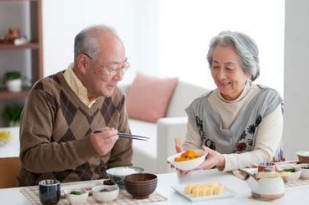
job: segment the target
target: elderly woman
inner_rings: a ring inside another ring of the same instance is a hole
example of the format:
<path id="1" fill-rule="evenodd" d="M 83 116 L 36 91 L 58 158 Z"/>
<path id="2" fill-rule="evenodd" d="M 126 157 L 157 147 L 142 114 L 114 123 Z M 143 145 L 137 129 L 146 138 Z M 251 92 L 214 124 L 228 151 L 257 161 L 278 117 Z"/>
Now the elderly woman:
<path id="1" fill-rule="evenodd" d="M 254 41 L 248 36 L 242 33 L 236 32 L 224 31 L 212 39 L 207 57 L 211 72 L 213 78 L 217 88 L 205 96 L 202 96 L 194 100 L 186 110 L 189 118 L 187 125 L 187 130 L 186 139 L 183 145 L 184 150 L 203 147 L 203 149 L 209 152 L 207 159 L 198 169 L 207 169 L 216 167 L 220 170 L 227 171 L 247 167 L 257 166 L 261 162 L 271 161 L 279 147 L 281 139 L 283 127 L 282 100 L 277 92 L 273 89 L 251 83 L 259 77 L 259 65 L 258 48 Z"/>

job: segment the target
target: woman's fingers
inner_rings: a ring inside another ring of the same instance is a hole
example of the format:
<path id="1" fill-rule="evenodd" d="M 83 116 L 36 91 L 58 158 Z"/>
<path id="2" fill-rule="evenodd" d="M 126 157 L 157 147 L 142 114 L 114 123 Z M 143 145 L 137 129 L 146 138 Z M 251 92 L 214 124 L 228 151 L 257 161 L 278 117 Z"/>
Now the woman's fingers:
<path id="1" fill-rule="evenodd" d="M 182 152 L 182 147 L 181 146 L 176 144 L 175 146 L 176 150 L 177 154 L 178 153 Z"/>

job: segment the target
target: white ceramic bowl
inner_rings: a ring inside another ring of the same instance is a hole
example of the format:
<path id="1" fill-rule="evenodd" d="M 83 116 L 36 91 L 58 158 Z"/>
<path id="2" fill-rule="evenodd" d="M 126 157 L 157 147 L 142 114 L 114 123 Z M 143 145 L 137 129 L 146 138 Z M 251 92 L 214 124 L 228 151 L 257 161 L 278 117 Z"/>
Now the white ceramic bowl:
<path id="1" fill-rule="evenodd" d="M 289 164 L 281 164 L 283 165 L 278 165 L 278 170 L 281 171 L 286 171 L 290 173 L 289 175 L 285 176 L 283 176 L 283 180 L 286 182 L 296 180 L 300 177 L 301 173 L 301 167 L 300 169 L 297 165 Z M 286 170 L 292 170 L 292 169 L 296 170 L 294 172 L 288 171 Z"/>
<path id="2" fill-rule="evenodd" d="M 104 202 L 111 201 L 116 199 L 119 193 L 119 188 L 116 186 L 104 185 L 100 185 L 92 188 L 92 194 L 94 199 L 99 202 Z"/>
<path id="3" fill-rule="evenodd" d="M 175 161 L 175 158 L 177 158 L 181 156 L 182 154 L 186 152 L 186 151 L 169 156 L 167 160 L 170 163 L 176 168 L 182 170 L 188 171 L 196 168 L 204 162 L 206 157 L 208 153 L 208 152 L 205 151 L 200 149 L 196 149 L 198 150 L 193 150 L 198 154 L 202 154 L 202 156 L 191 160 L 178 162 L 179 161 Z"/>
<path id="4" fill-rule="evenodd" d="M 106 172 L 111 180 L 118 185 L 120 189 L 124 189 L 124 180 L 125 176 L 132 174 L 138 173 L 142 173 L 144 170 L 144 169 L 140 167 L 128 166 L 121 166 L 119 167 L 114 167 L 107 170 Z"/>
<path id="5" fill-rule="evenodd" d="M 296 165 L 300 168 L 301 168 L 301 173 L 300 177 L 304 179 L 309 179 L 309 163 L 303 163 L 305 164 L 300 164 Z"/>
<path id="6" fill-rule="evenodd" d="M 70 189 L 64 190 L 65 195 L 69 202 L 73 205 L 81 205 L 85 203 L 86 203 L 89 193 L 89 192 L 82 188 L 78 188 L 80 189 Z M 80 193 L 81 194 L 76 194 L 76 192 Z"/>

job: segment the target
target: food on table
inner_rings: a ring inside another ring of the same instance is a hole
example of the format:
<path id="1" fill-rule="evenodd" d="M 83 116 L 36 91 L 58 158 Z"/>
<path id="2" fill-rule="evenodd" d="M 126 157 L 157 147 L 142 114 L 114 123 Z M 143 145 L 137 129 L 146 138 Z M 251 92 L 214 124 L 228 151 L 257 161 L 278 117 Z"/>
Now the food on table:
<path id="1" fill-rule="evenodd" d="M 137 173 L 139 172 L 134 169 L 129 167 L 118 167 L 120 168 L 116 169 L 115 170 L 113 173 L 113 175 L 124 176 Z"/>
<path id="2" fill-rule="evenodd" d="M 112 180 L 108 179 L 109 180 L 104 180 L 103 183 L 105 185 L 115 185 L 115 184 Z"/>
<path id="3" fill-rule="evenodd" d="M 190 196 L 195 197 L 208 196 L 217 195 L 221 194 L 224 190 L 224 187 L 218 183 L 216 182 L 206 182 L 208 183 L 192 184 L 187 184 L 184 189 L 184 192 L 187 194 L 192 195 Z"/>
<path id="4" fill-rule="evenodd" d="M 188 150 L 183 153 L 182 153 L 180 157 L 175 157 L 175 162 L 179 162 L 191 160 L 198 158 L 204 155 L 197 153 L 193 150 L 190 149 Z"/>
<path id="5" fill-rule="evenodd" d="M 70 194 L 75 195 L 81 195 L 81 192 L 77 191 L 71 191 Z"/>
<path id="6" fill-rule="evenodd" d="M 294 173 L 296 170 L 293 168 L 286 168 L 288 169 L 283 169 L 284 172 L 290 172 Z"/>

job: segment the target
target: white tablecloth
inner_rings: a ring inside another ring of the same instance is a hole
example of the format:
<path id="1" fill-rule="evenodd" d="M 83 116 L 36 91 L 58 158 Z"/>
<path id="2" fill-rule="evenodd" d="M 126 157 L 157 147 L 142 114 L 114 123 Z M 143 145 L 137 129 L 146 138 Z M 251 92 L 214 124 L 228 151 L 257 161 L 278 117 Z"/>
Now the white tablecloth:
<path id="1" fill-rule="evenodd" d="M 193 202 L 194 205 L 206 204 L 223 205 L 248 205 L 253 204 L 289 205 L 293 204 L 302 205 L 309 205 L 309 185 L 289 187 L 285 189 L 285 196 L 279 199 L 269 202 L 256 200 L 251 198 L 251 192 L 246 182 L 228 173 L 220 173 L 216 170 L 210 170 L 206 171 L 201 171 L 193 172 L 185 176 L 180 176 L 175 173 L 163 174 L 158 174 L 158 185 L 156 191 L 169 199 L 163 202 L 152 203 L 158 205 L 172 204 L 174 205 L 191 204 L 191 202 L 174 191 L 173 186 L 183 185 L 189 183 L 198 183 L 210 181 L 216 181 L 233 190 L 235 193 L 234 197 L 230 198 L 211 200 L 207 201 Z M 30 201 L 20 192 L 20 188 L 13 188 L 9 189 L 0 189 L 1 204 L 27 205 L 31 205 Z"/>

